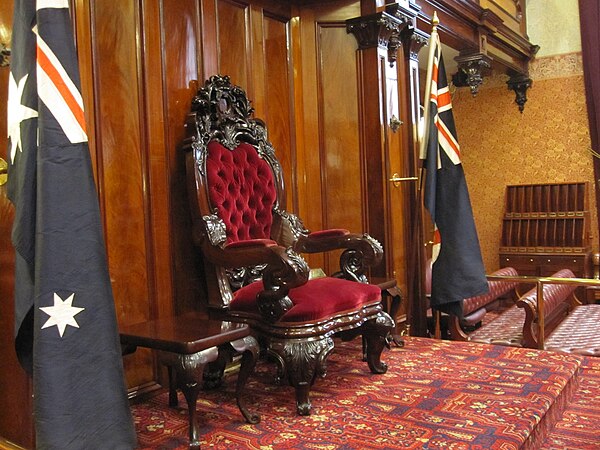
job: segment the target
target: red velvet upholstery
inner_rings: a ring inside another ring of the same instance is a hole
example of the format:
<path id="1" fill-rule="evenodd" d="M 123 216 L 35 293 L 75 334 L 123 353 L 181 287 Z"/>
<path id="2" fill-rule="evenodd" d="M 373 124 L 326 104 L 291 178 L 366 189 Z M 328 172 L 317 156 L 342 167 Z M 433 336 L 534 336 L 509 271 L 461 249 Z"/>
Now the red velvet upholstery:
<path id="1" fill-rule="evenodd" d="M 232 242 L 225 245 L 225 248 L 238 248 L 263 247 L 268 247 L 278 245 L 277 242 L 269 239 L 250 239 L 252 240 L 247 240 Z"/>
<path id="2" fill-rule="evenodd" d="M 279 321 L 288 323 L 297 322 L 316 321 L 334 316 L 339 313 L 355 309 L 363 305 L 381 302 L 381 291 L 377 285 L 364 284 L 337 278 L 326 277 L 312 280 L 297 288 L 291 289 L 288 295 L 294 306 L 285 313 Z M 240 311 L 259 314 L 256 300 L 257 294 L 263 290 L 262 281 L 257 281 L 236 291 L 230 306 L 231 311 Z"/>
<path id="3" fill-rule="evenodd" d="M 227 236 L 226 243 L 256 239 L 270 239 L 270 235 L 272 223 L 272 209 L 276 199 L 276 190 L 272 172 L 267 162 L 261 159 L 256 151 L 250 144 L 242 143 L 232 151 L 215 141 L 211 141 L 208 145 L 208 154 L 206 165 L 209 196 L 212 205 L 217 208 L 219 217 L 225 222 Z"/>

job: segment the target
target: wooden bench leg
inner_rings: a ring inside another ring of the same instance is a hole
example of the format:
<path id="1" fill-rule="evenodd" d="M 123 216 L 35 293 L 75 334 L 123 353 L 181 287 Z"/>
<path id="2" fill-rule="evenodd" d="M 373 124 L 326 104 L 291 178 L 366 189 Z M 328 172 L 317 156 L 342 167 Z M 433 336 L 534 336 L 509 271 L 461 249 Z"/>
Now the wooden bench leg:
<path id="1" fill-rule="evenodd" d="M 197 418 L 196 406 L 198 394 L 201 388 L 201 381 L 205 365 L 217 359 L 218 355 L 218 350 L 215 346 L 205 350 L 192 354 L 180 354 L 162 351 L 158 352 L 159 361 L 174 371 L 176 385 L 182 392 L 185 396 L 188 408 L 189 428 L 189 447 L 193 449 L 200 449 L 199 426 Z"/>

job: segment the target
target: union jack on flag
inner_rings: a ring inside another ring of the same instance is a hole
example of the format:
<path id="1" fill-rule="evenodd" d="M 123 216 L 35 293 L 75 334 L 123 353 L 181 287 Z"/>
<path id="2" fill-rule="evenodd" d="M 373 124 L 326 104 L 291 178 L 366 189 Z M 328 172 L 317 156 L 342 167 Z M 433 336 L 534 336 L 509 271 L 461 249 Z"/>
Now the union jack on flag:
<path id="1" fill-rule="evenodd" d="M 466 182 L 463 169 L 452 109 L 451 96 L 448 85 L 439 37 L 435 28 L 431 33 L 426 95 L 425 119 L 426 130 L 423 137 L 421 158 L 425 159 L 424 164 L 426 174 L 424 204 L 430 214 L 434 227 L 433 237 L 431 307 L 462 317 L 462 300 L 474 296 L 487 292 L 488 287 Z"/>
<path id="2" fill-rule="evenodd" d="M 92 448 L 131 449 L 137 445 L 125 387 L 118 331 L 96 189 L 88 146 L 77 59 L 69 11 L 69 0 L 15 0 L 8 105 L 9 159 L 8 196 L 16 208 L 11 239 L 15 250 L 15 349 L 21 365 L 32 375 L 36 449 L 88 449 Z"/>

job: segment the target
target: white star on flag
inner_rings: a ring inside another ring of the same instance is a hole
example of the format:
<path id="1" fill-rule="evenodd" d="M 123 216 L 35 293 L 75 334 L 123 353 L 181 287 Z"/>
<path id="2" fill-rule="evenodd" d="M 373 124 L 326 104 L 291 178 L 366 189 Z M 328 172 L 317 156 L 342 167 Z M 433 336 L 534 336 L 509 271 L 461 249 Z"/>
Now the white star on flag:
<path id="1" fill-rule="evenodd" d="M 17 149 L 22 151 L 21 138 L 21 125 L 22 121 L 39 116 L 37 111 L 22 104 L 24 88 L 28 77 L 28 74 L 22 77 L 18 84 L 15 79 L 13 74 L 11 73 L 9 80 L 8 110 L 7 114 L 8 120 L 8 133 L 11 141 L 10 148 L 10 153 L 11 163 L 13 163 L 16 155 Z"/>
<path id="2" fill-rule="evenodd" d="M 71 294 L 64 302 L 58 294 L 54 293 L 54 306 L 48 307 L 40 307 L 39 309 L 50 316 L 50 317 L 42 327 L 42 329 L 56 325 L 58 329 L 60 337 L 63 336 L 66 326 L 68 325 L 79 328 L 79 325 L 73 317 L 85 309 L 86 308 L 74 307 L 72 305 L 74 294 Z"/>

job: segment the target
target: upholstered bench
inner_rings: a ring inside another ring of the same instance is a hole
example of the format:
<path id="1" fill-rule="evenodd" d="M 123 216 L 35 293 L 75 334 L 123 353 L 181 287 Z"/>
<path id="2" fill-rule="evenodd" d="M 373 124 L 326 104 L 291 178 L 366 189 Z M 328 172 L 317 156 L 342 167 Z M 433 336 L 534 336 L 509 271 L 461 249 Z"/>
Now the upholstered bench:
<path id="1" fill-rule="evenodd" d="M 552 350 L 582 355 L 600 357 L 600 304 L 585 304 L 576 306 L 573 310 L 545 340 L 545 349 Z"/>
<path id="2" fill-rule="evenodd" d="M 450 339 L 463 341 L 470 340 L 464 330 L 467 327 L 474 327 L 478 325 L 487 313 L 495 308 L 499 300 L 508 296 L 515 300 L 518 282 L 499 280 L 489 280 L 488 283 L 489 288 L 488 293 L 473 297 L 468 298 L 463 300 L 463 319 L 459 320 L 456 316 L 448 315 L 448 331 Z M 489 276 L 518 276 L 517 271 L 511 267 L 505 267 L 494 272 Z M 425 280 L 426 294 L 431 295 L 431 259 L 426 262 L 426 276 Z"/>
<path id="3" fill-rule="evenodd" d="M 140 323 L 120 328 L 120 339 L 124 355 L 134 352 L 138 346 L 157 350 L 158 361 L 168 367 L 169 381 L 169 406 L 173 407 L 178 405 L 176 389 L 180 389 L 184 395 L 188 408 L 190 448 L 200 448 L 199 429 L 196 414 L 196 404 L 198 395 L 201 388 L 204 370 L 207 364 L 215 362 L 224 366 L 226 359 L 235 354 L 242 355 L 236 390 L 236 398 L 239 409 L 248 423 L 257 423 L 261 420 L 258 415 L 250 413 L 246 408 L 241 397 L 245 384 L 254 367 L 259 349 L 256 339 L 251 336 L 247 325 L 208 319 L 196 313 L 190 313 L 185 315 Z"/>
<path id="4" fill-rule="evenodd" d="M 538 348 L 537 328 L 538 326 L 537 291 L 535 287 L 521 297 L 516 303 L 489 323 L 469 335 L 469 340 L 479 342 L 502 345 L 532 348 Z M 547 335 L 565 318 L 575 301 L 573 293 L 578 286 L 569 284 L 544 284 L 543 288 L 544 308 L 544 334 Z M 569 269 L 564 269 L 552 274 L 553 278 L 573 278 L 574 274 Z"/>
<path id="5" fill-rule="evenodd" d="M 548 336 L 567 316 L 575 304 L 579 303 L 573 295 L 578 286 L 574 284 L 544 284 L 543 288 L 544 310 L 544 336 Z M 517 303 L 517 306 L 524 309 L 526 314 L 525 321 L 523 327 L 523 346 L 530 348 L 539 348 L 538 328 L 539 316 L 537 301 L 537 289 L 533 288 L 520 298 Z M 568 269 L 563 269 L 550 276 L 554 278 L 575 278 L 574 273 Z"/>
<path id="6" fill-rule="evenodd" d="M 451 316 L 448 323 L 449 331 L 452 340 L 468 340 L 468 336 L 462 329 L 466 327 L 473 327 L 480 323 L 484 317 L 495 304 L 499 300 L 509 295 L 515 298 L 515 290 L 518 284 L 518 281 L 488 280 L 489 291 L 485 294 L 468 298 L 463 300 L 463 319 L 459 320 L 456 316 Z M 511 267 L 506 267 L 493 272 L 491 276 L 518 276 L 517 271 Z"/>
<path id="7" fill-rule="evenodd" d="M 582 304 L 573 296 L 578 286 L 574 285 L 544 285 L 544 304 L 545 328 L 549 333 L 545 335 L 544 349 L 553 350 L 589 356 L 600 356 L 600 304 Z M 519 300 L 526 312 L 526 325 L 524 329 L 525 347 L 538 347 L 537 330 L 538 315 L 535 289 Z M 557 273 L 552 277 L 575 277 L 570 270 L 566 269 Z"/>

